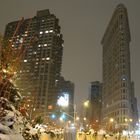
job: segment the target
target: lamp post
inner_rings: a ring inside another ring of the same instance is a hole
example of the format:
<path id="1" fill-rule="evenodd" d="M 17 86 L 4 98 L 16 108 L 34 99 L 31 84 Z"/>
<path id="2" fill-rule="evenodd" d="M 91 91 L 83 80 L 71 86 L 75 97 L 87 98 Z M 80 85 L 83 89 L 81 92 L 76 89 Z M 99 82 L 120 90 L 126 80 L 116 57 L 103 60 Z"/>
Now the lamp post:
<path id="1" fill-rule="evenodd" d="M 109 131 L 112 131 L 113 124 L 114 120 L 115 119 L 111 118 L 109 120 Z"/>
<path id="2" fill-rule="evenodd" d="M 64 98 L 61 98 L 58 103 L 58 104 L 60 108 L 60 112 L 62 112 L 62 113 L 67 115 L 68 116 L 73 120 L 74 126 L 76 126 L 76 104 L 71 104 L 67 102 L 67 104 L 64 104 L 63 100 L 60 100 Z M 69 111 L 70 106 L 72 106 L 73 110 L 73 115 L 71 115 L 71 113 Z"/>
<path id="3" fill-rule="evenodd" d="M 74 105 L 74 126 L 76 126 L 76 105 Z"/>
<path id="4" fill-rule="evenodd" d="M 73 119 L 74 126 L 76 126 L 76 121 L 78 118 L 77 119 L 76 109 L 76 105 L 74 103 L 73 107 L 74 111 L 73 109 L 74 113 L 73 111 L 73 116 L 65 112 L 62 112 Z M 69 103 L 69 105 L 70 105 L 70 104 Z M 72 105 L 72 104 L 71 103 L 71 105 Z"/>
<path id="5" fill-rule="evenodd" d="M 84 102 L 84 106 L 87 107 L 89 107 L 89 100 L 88 100 Z"/>
<path id="6" fill-rule="evenodd" d="M 90 121 L 89 122 L 90 118 L 89 113 L 90 109 L 89 111 L 90 102 L 91 101 L 87 100 L 83 102 L 83 107 L 85 111 L 84 112 L 84 117 L 83 115 L 84 119 L 83 117 L 84 123 L 87 122 L 87 118 L 88 120 L 88 124 Z"/>
<path id="7" fill-rule="evenodd" d="M 128 126 L 128 130 L 131 131 L 132 124 L 131 124 L 133 121 L 134 120 L 130 118 L 130 119 L 125 118 L 125 122 L 126 122 Z"/>
<path id="8" fill-rule="evenodd" d="M 133 119 L 130 118 L 129 121 L 129 131 L 133 130 L 132 129 L 131 130 L 132 126 Z"/>

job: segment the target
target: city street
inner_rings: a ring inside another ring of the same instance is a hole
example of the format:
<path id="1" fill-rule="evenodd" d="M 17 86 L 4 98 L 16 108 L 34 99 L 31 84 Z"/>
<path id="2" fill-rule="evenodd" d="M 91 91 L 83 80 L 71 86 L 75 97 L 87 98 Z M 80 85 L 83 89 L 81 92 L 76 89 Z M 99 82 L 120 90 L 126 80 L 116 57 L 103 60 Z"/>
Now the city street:
<path id="1" fill-rule="evenodd" d="M 102 135 L 98 135 L 96 136 L 92 134 L 78 133 L 77 134 L 75 139 L 75 135 L 69 133 L 69 135 L 67 132 L 66 136 L 64 133 L 64 137 L 60 136 L 56 136 L 52 137 L 48 134 L 42 134 L 40 138 L 40 140 L 140 140 L 140 138 L 139 138 L 136 136 L 126 137 L 128 136 L 115 136 L 117 135 L 111 136 L 106 136 L 106 137 Z"/>
<path id="2" fill-rule="evenodd" d="M 140 79 L 139 73 L 140 69 L 140 64 L 138 60 L 140 60 L 140 32 L 139 28 L 140 22 L 140 18 L 138 13 L 140 13 L 140 0 L 63 0 L 25 0 L 21 1 L 17 0 L 1 0 L 0 7 L 0 100 L 0 140 L 140 140 L 140 85 L 139 87 Z"/>

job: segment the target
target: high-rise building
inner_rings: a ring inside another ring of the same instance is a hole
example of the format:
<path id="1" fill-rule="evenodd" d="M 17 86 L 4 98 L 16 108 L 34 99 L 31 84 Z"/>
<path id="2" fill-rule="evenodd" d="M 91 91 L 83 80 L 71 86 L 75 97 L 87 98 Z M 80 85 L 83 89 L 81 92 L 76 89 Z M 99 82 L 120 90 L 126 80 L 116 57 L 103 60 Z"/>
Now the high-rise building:
<path id="1" fill-rule="evenodd" d="M 66 80 L 62 77 L 60 77 L 60 79 L 58 81 L 58 104 L 60 111 L 64 111 L 69 119 L 74 119 L 74 112 L 75 114 L 74 109 L 74 83 L 73 83 L 70 81 Z"/>
<path id="2" fill-rule="evenodd" d="M 101 102 L 102 98 L 101 100 L 102 94 L 102 83 L 101 83 L 98 81 L 93 81 L 95 82 L 91 82 L 90 88 L 90 92 L 88 100 L 89 102 L 89 107 L 87 107 L 87 117 L 89 121 L 89 122 L 92 126 L 94 129 L 98 129 L 100 125 L 101 121 Z"/>
<path id="3" fill-rule="evenodd" d="M 130 60 L 130 51 L 129 44 L 131 40 L 130 33 L 128 18 L 127 11 L 126 7 L 122 4 L 119 4 L 116 8 L 114 12 L 101 42 L 103 47 L 103 79 L 102 100 L 102 121 L 104 125 L 113 129 L 126 129 L 130 128 L 131 124 L 133 123 L 132 104 L 132 96 L 133 92 L 132 94 L 131 81 Z"/>
<path id="4" fill-rule="evenodd" d="M 47 111 L 48 109 L 51 110 L 55 109 L 56 104 L 57 100 L 57 90 L 56 83 L 59 78 L 61 70 L 62 59 L 63 49 L 63 42 L 62 35 L 60 31 L 59 21 L 57 17 L 55 15 L 50 13 L 49 10 L 40 10 L 42 11 L 38 11 L 36 16 L 32 18 L 26 19 L 21 18 L 23 19 L 17 21 L 11 22 L 7 24 L 5 32 L 5 38 L 12 43 L 12 47 L 16 50 L 19 49 L 20 45 L 22 45 L 25 49 L 24 55 L 20 62 L 20 66 L 18 69 L 17 75 L 16 84 L 19 89 L 22 89 L 22 94 L 25 95 L 31 95 L 36 94 L 37 99 L 36 106 L 41 112 Z"/>

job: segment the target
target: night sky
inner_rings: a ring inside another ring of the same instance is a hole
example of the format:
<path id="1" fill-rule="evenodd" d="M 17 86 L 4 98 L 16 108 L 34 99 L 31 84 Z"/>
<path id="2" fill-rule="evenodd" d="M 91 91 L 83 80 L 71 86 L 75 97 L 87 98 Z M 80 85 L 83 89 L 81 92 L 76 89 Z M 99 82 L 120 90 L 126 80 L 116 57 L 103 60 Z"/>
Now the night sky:
<path id="1" fill-rule="evenodd" d="M 75 101 L 78 106 L 82 106 L 82 102 L 86 100 L 88 96 L 89 92 L 90 82 L 98 80 L 102 82 L 102 50 L 101 41 L 108 24 L 116 6 L 120 3 L 124 3 L 127 8 L 128 12 L 129 21 L 131 36 L 130 51 L 131 49 L 131 71 L 132 79 L 135 83 L 135 94 L 138 100 L 139 105 L 140 107 L 140 75 L 140 62 L 139 64 L 140 58 L 140 0 L 0 0 L 0 31 L 3 35 L 6 24 L 12 21 L 18 20 L 22 17 L 29 18 L 35 16 L 37 10 L 49 9 L 51 13 L 55 14 L 60 21 L 61 30 L 63 35 L 64 43 L 64 47 L 62 67 L 62 74 L 66 80 L 69 80 L 75 83 Z"/>

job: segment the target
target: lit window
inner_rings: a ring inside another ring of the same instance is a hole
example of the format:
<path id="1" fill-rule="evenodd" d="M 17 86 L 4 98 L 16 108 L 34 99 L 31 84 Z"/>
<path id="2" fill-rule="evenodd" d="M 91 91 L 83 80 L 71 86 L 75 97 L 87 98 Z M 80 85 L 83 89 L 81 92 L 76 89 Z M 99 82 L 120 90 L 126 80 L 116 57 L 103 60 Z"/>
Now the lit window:
<path id="1" fill-rule="evenodd" d="M 121 78 L 123 81 L 127 80 L 127 77 L 124 75 L 123 74 Z"/>
<path id="2" fill-rule="evenodd" d="M 11 46 L 14 47 L 14 45 Z"/>
<path id="3" fill-rule="evenodd" d="M 38 62 L 35 63 L 38 65 Z"/>
<path id="4" fill-rule="evenodd" d="M 42 60 L 45 60 L 45 58 L 42 58 Z"/>
<path id="5" fill-rule="evenodd" d="M 50 32 L 53 32 L 53 30 L 50 30 Z"/>
<path id="6" fill-rule="evenodd" d="M 126 80 L 124 76 L 122 79 L 123 81 Z"/>
<path id="7" fill-rule="evenodd" d="M 49 33 L 50 32 L 46 30 L 45 33 Z"/>
<path id="8" fill-rule="evenodd" d="M 46 60 L 50 60 L 49 56 L 48 58 L 47 56 Z"/>
<path id="9" fill-rule="evenodd" d="M 40 34 L 43 34 L 42 30 L 41 32 L 40 30 Z"/>
<path id="10" fill-rule="evenodd" d="M 44 44 L 44 46 L 47 46 L 47 44 Z"/>
<path id="11" fill-rule="evenodd" d="M 54 106 L 50 105 L 48 107 L 49 110 L 53 109 L 53 107 Z"/>
<path id="12" fill-rule="evenodd" d="M 24 62 L 27 62 L 27 60 L 24 60 Z"/>
<path id="13" fill-rule="evenodd" d="M 26 36 L 27 36 L 27 34 L 23 35 Z"/>
<path id="14" fill-rule="evenodd" d="M 33 53 L 36 54 L 36 52 Z"/>
<path id="15" fill-rule="evenodd" d="M 39 47 L 41 47 L 40 43 L 38 46 Z"/>

